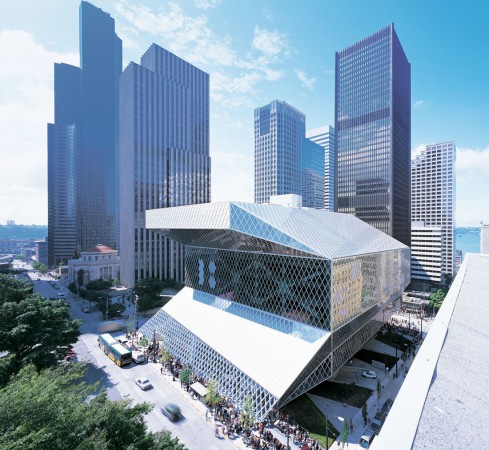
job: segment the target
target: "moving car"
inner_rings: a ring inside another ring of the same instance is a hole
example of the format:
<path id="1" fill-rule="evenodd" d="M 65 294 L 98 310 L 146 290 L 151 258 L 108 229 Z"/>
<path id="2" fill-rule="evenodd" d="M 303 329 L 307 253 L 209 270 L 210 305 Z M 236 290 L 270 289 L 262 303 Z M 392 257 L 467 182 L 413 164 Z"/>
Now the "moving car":
<path id="1" fill-rule="evenodd" d="M 180 415 L 180 409 L 177 405 L 170 403 L 164 405 L 161 409 L 162 413 L 169 419 L 173 422 L 175 422 L 179 419 Z"/>
<path id="2" fill-rule="evenodd" d="M 362 374 L 363 377 L 374 379 L 377 378 L 376 372 L 375 372 L 371 370 L 366 370 L 368 371 L 364 371 Z"/>
<path id="3" fill-rule="evenodd" d="M 135 381 L 136 384 L 143 390 L 151 389 L 153 387 L 149 380 L 147 378 L 143 377 L 141 378 L 137 378 Z"/>

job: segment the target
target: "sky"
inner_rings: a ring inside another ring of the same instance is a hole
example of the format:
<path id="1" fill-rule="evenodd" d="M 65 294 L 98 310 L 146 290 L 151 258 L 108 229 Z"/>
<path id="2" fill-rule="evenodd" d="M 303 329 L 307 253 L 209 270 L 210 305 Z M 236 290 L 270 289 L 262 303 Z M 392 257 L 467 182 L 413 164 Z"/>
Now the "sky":
<path id="1" fill-rule="evenodd" d="M 285 100 L 306 114 L 306 129 L 334 124 L 334 53 L 392 23 L 412 66 L 412 154 L 417 154 L 424 145 L 437 142 L 455 141 L 457 147 L 456 226 L 478 226 L 481 221 L 489 223 L 489 29 L 489 3 L 485 1 L 367 0 L 92 0 L 94 4 L 110 14 L 116 20 L 116 31 L 123 41 L 124 68 L 130 61 L 139 62 L 141 56 L 152 43 L 158 44 L 210 74 L 210 152 L 212 160 L 212 201 L 234 200 L 253 201 L 253 170 L 254 158 L 253 109 L 276 99 Z M 79 66 L 78 39 L 78 0 L 0 0 L 0 214 L 0 225 L 13 218 L 18 224 L 47 224 L 47 124 L 54 119 L 53 64 L 59 61 Z"/>

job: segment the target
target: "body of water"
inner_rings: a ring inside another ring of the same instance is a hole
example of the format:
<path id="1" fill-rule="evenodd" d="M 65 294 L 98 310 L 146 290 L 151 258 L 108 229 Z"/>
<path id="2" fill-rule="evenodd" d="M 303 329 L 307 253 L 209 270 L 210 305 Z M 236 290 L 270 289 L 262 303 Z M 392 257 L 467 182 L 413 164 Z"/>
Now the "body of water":
<path id="1" fill-rule="evenodd" d="M 455 250 L 461 250 L 464 257 L 466 253 L 480 253 L 480 228 L 455 228 Z"/>

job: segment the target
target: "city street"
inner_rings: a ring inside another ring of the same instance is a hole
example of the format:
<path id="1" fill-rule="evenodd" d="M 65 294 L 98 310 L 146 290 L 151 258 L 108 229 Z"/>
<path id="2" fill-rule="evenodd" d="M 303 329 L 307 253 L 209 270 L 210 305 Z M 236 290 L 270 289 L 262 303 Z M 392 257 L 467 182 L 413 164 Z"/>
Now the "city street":
<path id="1" fill-rule="evenodd" d="M 98 346 L 97 341 L 98 334 L 97 330 L 102 320 L 102 314 L 97 311 L 85 314 L 82 310 L 82 300 L 69 292 L 66 288 L 60 284 L 60 289 L 56 289 L 47 282 L 47 277 L 38 282 L 36 274 L 31 274 L 34 281 L 35 291 L 47 298 L 57 297 L 59 292 L 64 292 L 71 307 L 72 316 L 83 321 L 81 328 L 82 333 L 78 341 L 74 346 L 80 361 L 88 362 L 87 381 L 91 383 L 99 381 L 101 389 L 106 389 L 111 400 L 130 399 L 137 403 L 149 402 L 155 405 L 153 409 L 146 417 L 149 430 L 154 432 L 166 429 L 170 431 L 184 443 L 189 450 L 231 449 L 236 447 L 227 439 L 215 437 L 212 421 L 206 422 L 201 410 L 184 390 L 176 389 L 171 384 L 171 378 L 160 374 L 158 366 L 151 363 L 133 364 L 121 368 L 112 362 Z M 182 416 L 178 422 L 173 423 L 161 413 L 160 407 L 167 403 L 175 403 L 181 408 Z M 143 392 L 136 384 L 134 380 L 139 377 L 147 377 L 154 388 Z M 115 337 L 121 333 L 114 333 Z"/>

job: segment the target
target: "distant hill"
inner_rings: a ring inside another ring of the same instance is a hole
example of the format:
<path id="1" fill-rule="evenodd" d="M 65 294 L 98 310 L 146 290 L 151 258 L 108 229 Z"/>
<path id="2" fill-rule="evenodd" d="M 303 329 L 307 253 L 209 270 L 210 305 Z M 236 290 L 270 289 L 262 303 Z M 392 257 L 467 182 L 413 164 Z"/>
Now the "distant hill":
<path id="1" fill-rule="evenodd" d="M 36 239 L 34 240 L 44 239 L 47 235 L 48 231 L 48 227 L 43 225 L 0 225 L 0 239 L 9 239 L 13 240 L 24 239 Z"/>

